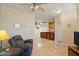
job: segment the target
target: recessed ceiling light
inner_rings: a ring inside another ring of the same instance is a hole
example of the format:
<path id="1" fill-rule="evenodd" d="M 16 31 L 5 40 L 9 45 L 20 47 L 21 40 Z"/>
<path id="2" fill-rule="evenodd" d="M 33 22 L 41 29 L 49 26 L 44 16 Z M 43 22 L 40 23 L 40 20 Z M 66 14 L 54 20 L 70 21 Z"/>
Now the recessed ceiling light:
<path id="1" fill-rule="evenodd" d="M 56 13 L 61 13 L 61 10 L 57 10 L 59 11 L 56 11 Z"/>

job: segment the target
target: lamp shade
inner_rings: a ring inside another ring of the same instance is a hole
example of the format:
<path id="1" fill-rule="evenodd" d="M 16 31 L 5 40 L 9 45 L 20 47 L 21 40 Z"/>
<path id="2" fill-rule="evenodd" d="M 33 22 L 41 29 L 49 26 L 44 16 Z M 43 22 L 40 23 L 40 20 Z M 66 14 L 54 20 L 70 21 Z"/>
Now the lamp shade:
<path id="1" fill-rule="evenodd" d="M 4 40 L 9 39 L 9 37 L 8 33 L 4 30 L 0 30 L 0 40 Z"/>

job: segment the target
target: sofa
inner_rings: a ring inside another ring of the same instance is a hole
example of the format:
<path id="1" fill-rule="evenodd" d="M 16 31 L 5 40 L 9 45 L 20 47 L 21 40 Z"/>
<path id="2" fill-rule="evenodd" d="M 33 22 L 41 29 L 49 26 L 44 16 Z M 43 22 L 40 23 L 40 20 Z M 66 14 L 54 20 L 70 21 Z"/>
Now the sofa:
<path id="1" fill-rule="evenodd" d="M 16 48 L 17 47 L 21 49 L 21 53 L 18 55 L 23 56 L 30 56 L 32 53 L 33 43 L 33 39 L 22 40 L 24 39 L 20 36 L 22 35 L 16 35 L 14 36 L 10 39 L 9 38 L 9 43 L 12 48 Z"/>

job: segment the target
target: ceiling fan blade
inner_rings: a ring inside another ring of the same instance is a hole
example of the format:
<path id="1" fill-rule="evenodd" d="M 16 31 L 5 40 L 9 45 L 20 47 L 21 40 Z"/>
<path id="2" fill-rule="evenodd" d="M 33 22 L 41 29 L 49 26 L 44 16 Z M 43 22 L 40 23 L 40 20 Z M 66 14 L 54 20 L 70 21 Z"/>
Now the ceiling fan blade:
<path id="1" fill-rule="evenodd" d="M 34 12 L 34 8 L 33 7 L 32 12 Z"/>
<path id="2" fill-rule="evenodd" d="M 37 5 L 43 5 L 48 4 L 50 3 L 33 3 Z"/>
<path id="3" fill-rule="evenodd" d="M 41 7 L 38 8 L 44 12 L 46 11 Z"/>
<path id="4" fill-rule="evenodd" d="M 45 12 L 45 11 L 40 5 L 46 4 L 44 3 L 26 3 L 28 4 L 24 3 L 19 4 L 27 7 L 32 9 L 30 10 L 33 12 L 37 10 L 41 10 L 41 11 Z"/>

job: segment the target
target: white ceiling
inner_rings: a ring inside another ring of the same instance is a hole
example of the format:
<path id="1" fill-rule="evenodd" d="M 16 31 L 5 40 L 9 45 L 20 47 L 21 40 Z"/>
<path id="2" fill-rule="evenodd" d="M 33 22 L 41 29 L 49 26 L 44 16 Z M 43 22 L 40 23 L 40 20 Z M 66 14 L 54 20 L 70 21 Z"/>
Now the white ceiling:
<path id="1" fill-rule="evenodd" d="M 36 16 L 37 21 L 44 21 L 42 22 L 47 21 L 48 21 L 52 19 L 55 15 L 57 15 L 56 11 L 59 10 L 63 11 L 63 9 L 66 9 L 74 6 L 74 4 L 70 3 L 51 3 L 43 4 L 45 3 L 42 4 L 40 3 L 39 7 L 41 7 L 46 11 L 44 12 L 40 10 L 35 12 L 35 14 L 32 13 L 31 10 L 30 5 L 31 7 L 31 3 L 22 4 L 20 3 L 21 4 L 17 3 L 18 4 L 14 3 L 7 3 L 5 4 L 0 4 L 11 8 L 14 8 L 27 13 L 27 12 L 30 13 Z"/>

